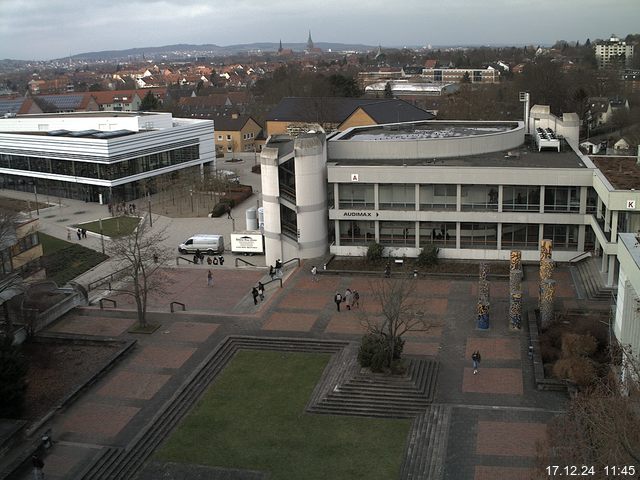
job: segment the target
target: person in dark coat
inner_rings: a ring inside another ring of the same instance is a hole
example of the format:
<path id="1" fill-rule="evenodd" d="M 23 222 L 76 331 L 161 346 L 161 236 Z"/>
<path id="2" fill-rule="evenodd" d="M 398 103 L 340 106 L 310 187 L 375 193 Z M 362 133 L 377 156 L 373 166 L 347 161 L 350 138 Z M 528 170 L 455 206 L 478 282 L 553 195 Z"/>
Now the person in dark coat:
<path id="1" fill-rule="evenodd" d="M 340 312 L 340 306 L 342 302 L 342 295 L 338 292 L 336 292 L 336 294 L 334 298 L 334 300 L 337 306 L 337 311 Z"/>
<path id="2" fill-rule="evenodd" d="M 38 454 L 34 454 L 32 457 L 32 463 L 33 469 L 34 479 L 39 480 L 43 480 L 44 478 L 43 467 L 44 469 L 44 463 L 43 461 Z"/>
<path id="3" fill-rule="evenodd" d="M 274 281 L 275 273 L 276 273 L 274 268 L 273 265 L 270 265 L 269 270 L 269 275 L 272 281 L 273 279 Z"/>
<path id="4" fill-rule="evenodd" d="M 477 350 L 475 351 L 474 351 L 471 358 L 472 358 L 473 365 L 474 371 L 474 375 L 478 373 L 479 365 L 481 360 L 481 356 L 479 351 Z"/>
<path id="5" fill-rule="evenodd" d="M 253 286 L 252 291 L 252 295 L 254 303 L 254 305 L 257 305 L 258 303 L 258 299 L 259 293 L 257 288 Z"/>
<path id="6" fill-rule="evenodd" d="M 258 287 L 257 287 L 259 295 L 261 301 L 264 301 L 264 285 L 262 282 L 258 282 Z"/>

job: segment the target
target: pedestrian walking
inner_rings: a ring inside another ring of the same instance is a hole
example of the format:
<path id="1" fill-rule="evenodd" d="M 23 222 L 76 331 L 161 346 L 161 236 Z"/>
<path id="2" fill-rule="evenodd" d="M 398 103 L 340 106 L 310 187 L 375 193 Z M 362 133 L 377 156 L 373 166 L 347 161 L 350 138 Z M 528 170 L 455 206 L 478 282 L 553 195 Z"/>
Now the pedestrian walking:
<path id="1" fill-rule="evenodd" d="M 81 232 L 82 234 L 82 238 L 87 238 L 87 231 L 84 227 Z"/>
<path id="2" fill-rule="evenodd" d="M 213 284 L 213 276 L 211 270 L 208 270 L 207 278 L 207 282 L 208 286 L 212 286 Z"/>
<path id="3" fill-rule="evenodd" d="M 353 293 L 353 308 L 359 308 L 359 297 L 360 299 L 359 292 L 356 290 L 354 290 Z"/>
<path id="4" fill-rule="evenodd" d="M 207 257 L 207 262 L 209 266 L 212 265 L 212 261 L 211 257 Z"/>
<path id="5" fill-rule="evenodd" d="M 479 365 L 481 360 L 481 356 L 478 350 L 477 350 L 475 351 L 474 351 L 471 357 L 472 359 L 474 371 L 474 375 L 478 373 Z"/>
<path id="6" fill-rule="evenodd" d="M 273 266 L 271 265 L 270 264 L 269 271 L 269 275 L 272 281 L 273 279 L 274 281 L 275 274 L 275 270 Z"/>
<path id="7" fill-rule="evenodd" d="M 43 480 L 44 478 L 43 467 L 44 469 L 44 463 L 40 457 L 39 458 L 38 454 L 34 454 L 32 457 L 33 475 L 35 480 Z"/>
<path id="8" fill-rule="evenodd" d="M 312 281 L 314 282 L 318 282 L 317 273 L 317 267 L 314 265 L 311 270 L 312 277 Z"/>
<path id="9" fill-rule="evenodd" d="M 71 239 L 71 234 L 70 230 L 67 230 L 67 240 L 70 241 Z"/>
<path id="10" fill-rule="evenodd" d="M 391 272 L 390 264 L 388 262 L 386 266 L 385 265 L 384 276 L 386 278 L 390 278 Z"/>
<path id="11" fill-rule="evenodd" d="M 264 285 L 262 282 L 258 282 L 258 290 L 259 296 L 261 301 L 264 301 Z"/>
<path id="12" fill-rule="evenodd" d="M 219 255 L 218 258 L 219 265 L 221 265 L 221 267 L 224 263 L 224 257 L 221 255 Z"/>
<path id="13" fill-rule="evenodd" d="M 337 311 L 340 312 L 340 306 L 342 302 L 342 295 L 338 292 L 336 292 L 336 294 L 334 298 L 334 300 L 337 306 Z"/>
<path id="14" fill-rule="evenodd" d="M 254 305 L 257 305 L 258 303 L 258 299 L 259 295 L 258 290 L 256 287 L 253 287 L 252 290 L 252 295 L 254 303 Z"/>
<path id="15" fill-rule="evenodd" d="M 275 263 L 275 267 L 276 275 L 277 277 L 282 278 L 283 274 L 282 269 L 282 264 L 280 259 L 277 259 Z"/>
<path id="16" fill-rule="evenodd" d="M 76 232 L 78 240 L 81 240 L 82 238 L 82 231 L 79 227 Z"/>
<path id="17" fill-rule="evenodd" d="M 347 310 L 351 310 L 352 305 L 353 295 L 352 291 L 348 288 L 347 288 L 345 292 L 344 299 L 346 306 Z"/>
<path id="18" fill-rule="evenodd" d="M 230 205 L 228 204 L 226 204 L 225 211 L 227 214 L 227 219 L 233 219 L 232 215 L 231 214 L 232 210 Z"/>

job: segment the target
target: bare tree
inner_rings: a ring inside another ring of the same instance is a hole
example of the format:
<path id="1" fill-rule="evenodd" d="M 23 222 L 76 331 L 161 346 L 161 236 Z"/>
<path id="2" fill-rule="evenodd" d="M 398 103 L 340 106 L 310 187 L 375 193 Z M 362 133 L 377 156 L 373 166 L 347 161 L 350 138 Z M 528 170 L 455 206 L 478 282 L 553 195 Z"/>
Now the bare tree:
<path id="1" fill-rule="evenodd" d="M 385 339 L 388 344 L 386 367 L 391 367 L 394 360 L 394 354 L 404 335 L 409 332 L 425 332 L 437 325 L 427 319 L 428 309 L 425 301 L 417 296 L 416 289 L 418 280 L 411 278 L 403 278 L 401 279 L 382 279 L 370 282 L 370 287 L 374 301 L 380 308 L 382 315 L 376 319 L 369 318 L 366 313 L 362 313 L 364 323 L 369 334 L 377 335 Z"/>
<path id="2" fill-rule="evenodd" d="M 143 328 L 148 327 L 146 317 L 148 296 L 150 292 L 163 293 L 168 280 L 160 268 L 163 263 L 168 260 L 170 252 L 163 244 L 166 237 L 164 229 L 152 231 L 147 222 L 141 222 L 137 229 L 129 235 L 113 239 L 107 249 L 109 254 L 119 265 L 119 269 L 122 273 L 123 287 L 113 291 L 132 296 L 136 303 L 139 326 Z"/>
<path id="3" fill-rule="evenodd" d="M 0 297 L 2 297 L 2 307 L 1 315 L 4 319 L 0 323 L 4 323 L 3 330 L 4 342 L 8 345 L 13 344 L 14 334 L 14 328 L 12 315 L 9 309 L 8 301 L 14 296 L 24 291 L 24 282 L 21 276 L 11 271 L 5 272 L 3 268 L 0 272 Z M 16 232 L 16 228 L 18 220 L 18 214 L 11 210 L 0 208 L 0 252 L 5 252 L 16 243 L 17 239 Z"/>
<path id="4" fill-rule="evenodd" d="M 600 473 L 606 465 L 640 465 L 640 361 L 628 348 L 621 348 L 622 367 L 625 371 L 625 380 L 621 381 L 617 374 L 611 373 L 605 378 L 597 381 L 590 387 L 579 392 L 570 400 L 567 411 L 553 420 L 548 428 L 546 441 L 540 446 L 538 452 L 539 478 L 548 478 L 545 465 L 594 465 Z M 636 471 L 632 476 L 640 472 Z"/>

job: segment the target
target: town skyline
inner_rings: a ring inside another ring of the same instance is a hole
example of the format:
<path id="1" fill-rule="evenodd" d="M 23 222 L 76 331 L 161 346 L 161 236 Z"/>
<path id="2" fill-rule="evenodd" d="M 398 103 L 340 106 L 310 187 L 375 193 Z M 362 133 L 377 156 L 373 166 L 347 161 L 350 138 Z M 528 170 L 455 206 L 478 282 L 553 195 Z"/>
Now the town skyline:
<path id="1" fill-rule="evenodd" d="M 424 4 L 415 0 L 406 0 L 400 8 L 390 8 L 389 4 L 380 0 L 373 0 L 364 12 L 355 2 L 328 0 L 321 9 L 309 4 L 298 5 L 286 0 L 271 2 L 267 5 L 251 0 L 234 2 L 220 1 L 210 4 L 195 0 L 186 0 L 181 2 L 136 0 L 124 3 L 118 0 L 104 5 L 86 5 L 64 0 L 53 2 L 34 1 L 29 3 L 1 0 L 0 5 L 0 58 L 19 60 L 51 60 L 84 53 L 183 44 L 197 45 L 212 44 L 222 46 L 263 42 L 304 43 L 310 30 L 315 43 L 331 42 L 348 44 L 379 45 L 390 48 L 432 46 L 467 46 L 550 45 L 559 40 L 583 42 L 587 39 L 608 38 L 612 33 L 622 37 L 635 31 L 638 8 L 636 0 L 616 0 L 613 5 L 591 0 L 568 0 L 561 3 L 543 0 L 531 4 L 521 1 L 488 0 L 481 5 L 465 0 L 452 0 L 445 6 Z M 607 14 L 614 6 L 617 12 L 615 16 Z"/>

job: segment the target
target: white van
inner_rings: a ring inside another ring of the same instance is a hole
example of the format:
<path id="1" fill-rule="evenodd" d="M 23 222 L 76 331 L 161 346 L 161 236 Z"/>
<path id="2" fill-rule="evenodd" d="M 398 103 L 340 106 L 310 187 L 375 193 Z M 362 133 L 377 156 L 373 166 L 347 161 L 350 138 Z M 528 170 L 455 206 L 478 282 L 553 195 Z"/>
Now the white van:
<path id="1" fill-rule="evenodd" d="M 222 235 L 198 234 L 188 239 L 178 247 L 178 252 L 181 254 L 192 254 L 199 250 L 204 254 L 210 255 L 222 253 L 224 252 L 224 239 Z"/>

